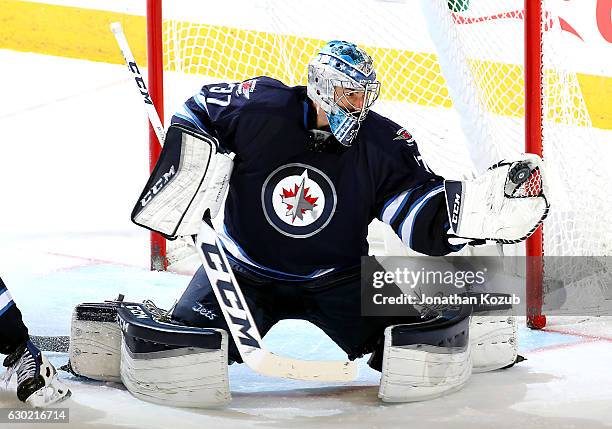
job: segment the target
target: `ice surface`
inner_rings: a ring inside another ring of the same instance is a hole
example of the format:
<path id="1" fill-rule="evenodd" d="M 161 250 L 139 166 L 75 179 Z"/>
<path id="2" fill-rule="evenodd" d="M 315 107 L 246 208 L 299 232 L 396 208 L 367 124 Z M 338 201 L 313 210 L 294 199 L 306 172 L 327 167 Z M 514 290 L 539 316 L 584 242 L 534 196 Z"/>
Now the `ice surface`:
<path id="1" fill-rule="evenodd" d="M 178 298 L 190 279 L 185 275 L 148 272 L 148 233 L 129 222 L 130 209 L 147 176 L 147 143 L 144 129 L 145 117 L 122 66 L 4 51 L 0 51 L 1 77 L 0 125 L 3 132 L 0 168 L 2 183 L 0 190 L 0 274 L 7 283 L 33 335 L 68 335 L 71 309 L 79 302 L 109 299 L 121 292 L 134 301 L 152 297 L 161 307 L 168 307 Z M 549 332 L 533 332 L 521 328 L 520 350 L 529 360 L 509 370 L 474 375 L 464 390 L 445 397 L 423 403 L 384 405 L 377 400 L 379 374 L 367 367 L 365 358 L 359 361 L 360 377 L 351 383 L 312 383 L 261 377 L 242 365 L 229 367 L 233 400 L 228 408 L 216 410 L 189 410 L 164 407 L 136 400 L 120 384 L 86 381 L 61 373 L 61 377 L 71 388 L 74 396 L 62 405 L 70 408 L 70 427 L 189 428 L 441 428 L 590 428 L 612 426 L 612 323 L 604 319 L 553 319 Z M 317 328 L 305 321 L 282 321 L 264 338 L 273 351 L 291 356 L 314 359 L 344 359 L 342 352 Z M 0 391 L 0 407 L 20 406 L 13 391 Z M 68 357 L 58 353 L 48 355 L 55 364 L 64 364 Z"/>

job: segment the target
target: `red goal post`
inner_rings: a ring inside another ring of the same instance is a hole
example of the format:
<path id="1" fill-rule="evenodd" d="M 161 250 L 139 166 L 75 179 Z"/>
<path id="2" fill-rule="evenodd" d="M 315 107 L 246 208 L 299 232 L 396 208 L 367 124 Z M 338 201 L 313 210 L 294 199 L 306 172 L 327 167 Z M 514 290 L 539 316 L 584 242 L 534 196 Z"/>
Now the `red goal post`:
<path id="1" fill-rule="evenodd" d="M 148 82 L 150 95 L 156 109 L 163 125 L 164 117 L 164 97 L 163 74 L 163 43 L 162 20 L 162 0 L 147 0 L 147 50 Z M 150 236 L 151 270 L 163 271 L 168 268 L 167 248 L 165 238 L 157 233 L 151 231 Z M 152 172 L 161 152 L 161 146 L 152 125 L 149 122 L 149 160 L 150 172 Z"/>
<path id="2" fill-rule="evenodd" d="M 542 120 L 543 110 L 542 50 L 543 42 L 542 37 L 543 19 L 542 2 L 525 0 L 524 32 L 525 108 L 525 151 L 543 157 L 542 131 L 543 125 Z M 546 317 L 542 313 L 543 271 L 543 259 L 544 249 L 542 224 L 526 242 L 526 288 L 527 326 L 536 329 L 543 329 L 546 324 Z"/>

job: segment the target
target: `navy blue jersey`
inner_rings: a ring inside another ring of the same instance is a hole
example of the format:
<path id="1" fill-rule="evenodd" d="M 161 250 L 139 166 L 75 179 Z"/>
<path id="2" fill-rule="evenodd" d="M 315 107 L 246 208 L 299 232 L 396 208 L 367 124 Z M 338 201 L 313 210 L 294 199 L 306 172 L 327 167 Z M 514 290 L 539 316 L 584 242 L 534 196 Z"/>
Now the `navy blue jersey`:
<path id="1" fill-rule="evenodd" d="M 14 352 L 22 344 L 28 340 L 28 331 L 22 320 L 22 316 L 20 311 L 15 304 L 6 286 L 0 277 L 0 354 L 8 355 Z"/>
<path id="2" fill-rule="evenodd" d="M 422 160 L 415 141 L 407 130 L 375 112 L 370 112 L 351 147 L 343 147 L 331 137 L 324 145 L 317 145 L 318 139 L 310 129 L 314 128 L 314 109 L 307 98 L 305 86 L 289 87 L 278 81 L 267 77 L 259 77 L 244 82 L 206 85 L 173 116 L 172 121 L 210 134 L 218 138 L 222 147 L 237 154 L 225 208 L 224 229 L 221 235 L 224 245 L 233 258 L 249 268 L 273 277 L 299 280 L 358 265 L 362 256 L 368 253 L 367 232 L 369 223 L 376 217 L 390 225 L 407 246 L 419 252 L 430 255 L 443 255 L 457 249 L 448 244 L 446 233 L 448 226 L 442 178 L 429 170 Z"/>

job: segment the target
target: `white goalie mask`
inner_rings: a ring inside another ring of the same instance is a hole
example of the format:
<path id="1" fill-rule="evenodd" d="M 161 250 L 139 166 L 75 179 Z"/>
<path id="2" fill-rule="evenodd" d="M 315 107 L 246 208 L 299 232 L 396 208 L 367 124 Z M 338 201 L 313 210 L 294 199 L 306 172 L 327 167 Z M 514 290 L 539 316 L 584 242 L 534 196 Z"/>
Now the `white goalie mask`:
<path id="1" fill-rule="evenodd" d="M 363 50 L 352 43 L 341 41 L 330 41 L 321 49 L 308 65 L 308 78 L 307 91 L 308 97 L 320 107 L 326 114 L 332 133 L 339 142 L 346 146 L 350 146 L 358 132 L 361 123 L 366 117 L 370 109 L 378 97 L 380 90 L 380 82 L 376 80 L 376 74 L 374 70 L 372 58 Z"/>

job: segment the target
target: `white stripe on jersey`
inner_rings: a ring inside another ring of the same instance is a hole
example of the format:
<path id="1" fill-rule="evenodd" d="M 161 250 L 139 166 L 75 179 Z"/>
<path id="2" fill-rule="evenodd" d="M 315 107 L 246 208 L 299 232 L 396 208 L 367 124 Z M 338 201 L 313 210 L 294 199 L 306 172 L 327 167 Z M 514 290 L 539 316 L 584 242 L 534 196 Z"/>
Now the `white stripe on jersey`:
<path id="1" fill-rule="evenodd" d="M 423 206 L 433 197 L 438 194 L 444 191 L 444 187 L 440 185 L 429 192 L 417 200 L 416 204 L 411 207 L 407 217 L 400 226 L 399 230 L 400 236 L 403 242 L 410 247 L 412 233 L 415 219 L 421 208 Z"/>
<path id="2" fill-rule="evenodd" d="M 2 314 L 10 305 L 13 302 L 12 297 L 7 289 L 0 294 L 0 314 Z"/>
<path id="3" fill-rule="evenodd" d="M 394 199 L 383 211 L 382 218 L 381 220 L 387 224 L 391 224 L 391 222 L 396 215 L 403 203 L 408 194 L 412 193 L 411 189 L 403 192 Z"/>
<path id="4" fill-rule="evenodd" d="M 197 94 L 193 96 L 194 100 L 199 107 L 206 111 L 206 113 L 210 116 L 207 105 L 205 97 L 200 93 Z"/>
<path id="5" fill-rule="evenodd" d="M 198 129 L 202 131 L 206 131 L 202 123 L 198 118 L 195 113 L 184 104 L 176 111 L 175 115 L 184 118 L 195 125 Z"/>

